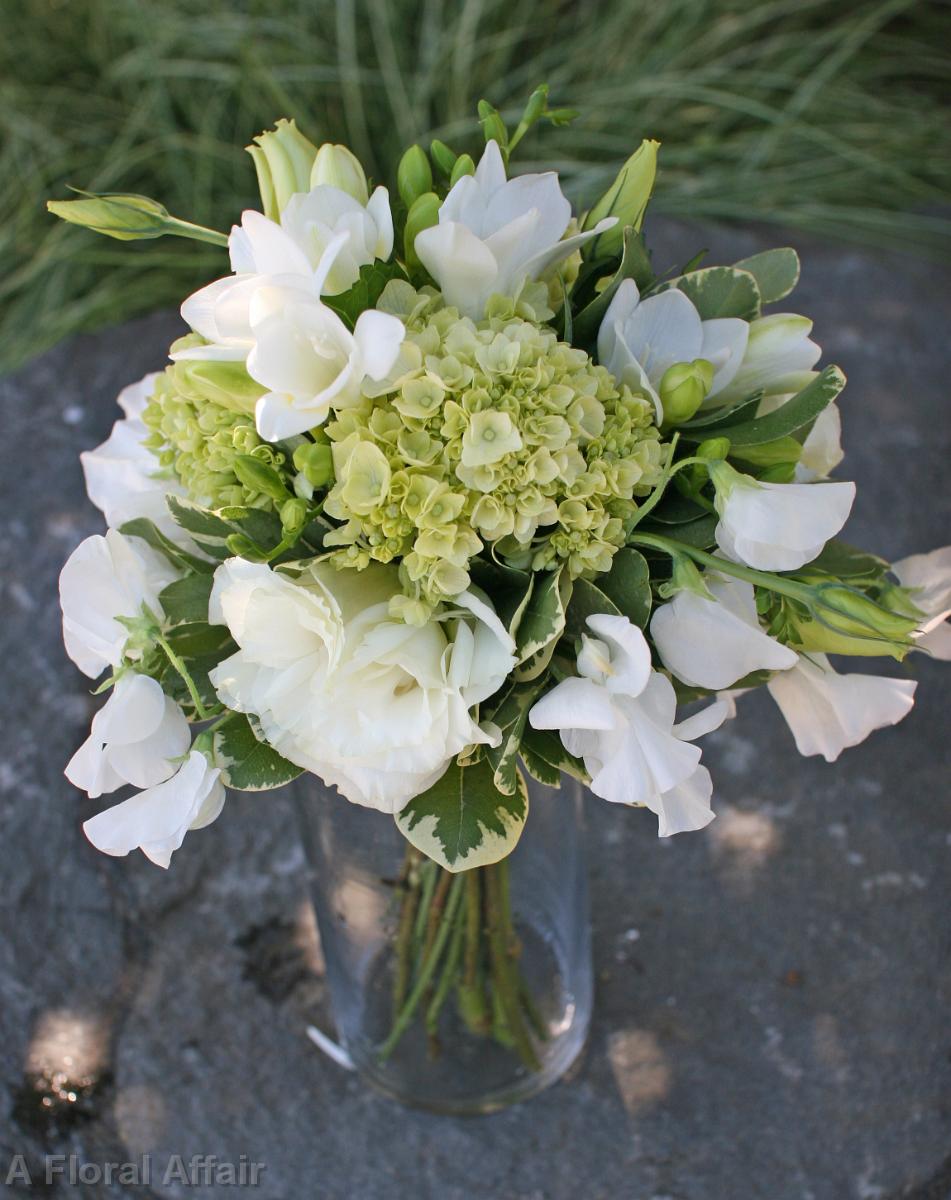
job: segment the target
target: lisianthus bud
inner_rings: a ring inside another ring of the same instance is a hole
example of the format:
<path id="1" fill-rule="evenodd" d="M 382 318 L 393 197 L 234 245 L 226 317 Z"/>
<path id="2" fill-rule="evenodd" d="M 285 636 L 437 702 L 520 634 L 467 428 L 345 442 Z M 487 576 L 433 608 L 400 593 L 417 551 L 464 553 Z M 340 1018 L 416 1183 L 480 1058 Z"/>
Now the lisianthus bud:
<path id="1" fill-rule="evenodd" d="M 310 188 L 310 177 L 317 153 L 317 147 L 299 131 L 294 120 L 281 119 L 277 121 L 274 130 L 264 132 L 253 139 L 253 144 L 246 148 L 254 162 L 265 215 L 276 222 L 291 196 L 296 193 L 306 193 Z"/>
<path id="2" fill-rule="evenodd" d="M 583 229 L 590 230 L 606 217 L 617 217 L 617 224 L 586 245 L 586 258 L 607 257 L 620 252 L 625 227 L 640 229 L 655 180 L 659 142 L 647 139 L 640 146 L 622 167 L 612 185 L 588 213 L 584 221 Z"/>
<path id="3" fill-rule="evenodd" d="M 659 392 L 663 407 L 665 426 L 677 425 L 689 420 L 697 411 L 712 386 L 714 371 L 711 363 L 704 359 L 697 359 L 690 362 L 676 363 L 666 370 L 660 381 Z"/>
<path id="4" fill-rule="evenodd" d="M 315 488 L 323 487 L 332 481 L 334 476 L 331 447 L 326 443 L 305 442 L 298 446 L 293 453 L 293 460 L 295 468 L 304 475 L 308 482 Z"/>
<path id="5" fill-rule="evenodd" d="M 408 214 L 404 234 L 404 253 L 408 263 L 419 263 L 415 251 L 415 240 L 420 232 L 437 224 L 440 205 L 439 197 L 434 192 L 428 192 L 418 198 L 413 204 Z"/>
<path id="6" fill-rule="evenodd" d="M 120 240 L 132 240 L 156 238 L 169 231 L 168 226 L 174 220 L 162 204 L 143 196 L 126 194 L 95 196 L 76 200 L 47 202 L 47 210 L 64 220 Z"/>
<path id="7" fill-rule="evenodd" d="M 399 194 L 407 208 L 411 208 L 415 200 L 422 195 L 432 190 L 432 172 L 428 158 L 419 145 L 413 145 L 404 154 L 399 164 L 397 174 L 397 182 Z"/>
<path id="8" fill-rule="evenodd" d="M 310 188 L 322 185 L 333 186 L 349 194 L 365 207 L 369 200 L 368 186 L 364 170 L 356 156 L 345 146 L 338 144 L 324 143 L 317 152 L 310 178 Z"/>

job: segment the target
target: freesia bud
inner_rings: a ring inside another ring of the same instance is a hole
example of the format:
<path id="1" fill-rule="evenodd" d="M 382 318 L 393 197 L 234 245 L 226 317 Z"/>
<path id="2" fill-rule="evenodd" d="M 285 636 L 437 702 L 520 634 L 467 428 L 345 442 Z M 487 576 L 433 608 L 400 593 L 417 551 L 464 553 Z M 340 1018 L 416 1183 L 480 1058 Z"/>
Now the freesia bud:
<path id="1" fill-rule="evenodd" d="M 254 162 L 265 216 L 277 222 L 292 194 L 309 192 L 311 173 L 317 153 L 317 147 L 299 131 L 294 120 L 281 119 L 277 121 L 274 130 L 264 132 L 253 139 L 253 144 L 246 148 Z"/>
<path id="2" fill-rule="evenodd" d="M 420 232 L 437 224 L 440 205 L 439 197 L 434 192 L 428 192 L 418 198 L 413 204 L 408 214 L 404 234 L 404 250 L 406 261 L 410 263 L 419 263 L 415 251 L 415 240 Z"/>
<path id="3" fill-rule="evenodd" d="M 296 469 L 303 474 L 309 484 L 315 488 L 323 487 L 331 482 L 334 476 L 331 446 L 325 443 L 305 442 L 296 448 L 293 454 L 293 462 Z"/>
<path id="4" fill-rule="evenodd" d="M 407 208 L 411 208 L 415 200 L 420 196 L 432 190 L 432 172 L 428 158 L 419 145 L 413 145 L 404 154 L 397 169 L 397 182 L 399 194 Z"/>
<path id="5" fill-rule="evenodd" d="M 640 229 L 655 180 L 659 142 L 646 139 L 622 167 L 612 185 L 586 216 L 583 226 L 584 230 L 593 229 L 603 218 L 616 217 L 618 223 L 588 244 L 586 258 L 607 257 L 620 253 L 625 227 Z"/>
<path id="6" fill-rule="evenodd" d="M 486 142 L 493 140 L 498 144 L 503 153 L 508 143 L 508 134 L 505 124 L 497 110 L 485 100 L 480 100 L 478 104 L 479 119 L 482 126 Z"/>
<path id="7" fill-rule="evenodd" d="M 310 178 L 310 188 L 322 185 L 333 186 L 349 194 L 365 207 L 369 200 L 368 186 L 364 170 L 356 156 L 345 146 L 338 144 L 324 143 L 317 152 Z"/>
<path id="8" fill-rule="evenodd" d="M 676 425 L 687 421 L 695 414 L 712 386 L 714 371 L 711 363 L 704 359 L 697 359 L 690 362 L 676 363 L 667 369 L 661 379 L 658 390 L 662 402 L 665 426 Z"/>
<path id="9" fill-rule="evenodd" d="M 430 144 L 430 154 L 434 163 L 447 177 L 451 175 L 457 156 L 447 144 L 435 138 Z"/>
<path id="10" fill-rule="evenodd" d="M 471 156 L 467 154 L 462 154 L 456 161 L 451 173 L 450 183 L 453 187 L 459 180 L 465 176 L 475 174 L 475 163 Z"/>

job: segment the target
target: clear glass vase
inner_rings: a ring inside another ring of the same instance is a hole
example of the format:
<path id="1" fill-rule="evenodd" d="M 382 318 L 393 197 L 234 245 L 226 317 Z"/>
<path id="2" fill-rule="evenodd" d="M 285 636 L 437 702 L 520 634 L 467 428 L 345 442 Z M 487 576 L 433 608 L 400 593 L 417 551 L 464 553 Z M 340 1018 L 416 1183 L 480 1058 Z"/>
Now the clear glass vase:
<path id="1" fill-rule="evenodd" d="M 412 850 L 388 816 L 350 804 L 315 781 L 296 785 L 303 840 L 311 868 L 313 896 L 338 1036 L 361 1076 L 385 1093 L 408 1104 L 451 1113 L 486 1113 L 532 1096 L 561 1077 L 583 1048 L 591 1015 L 592 979 L 587 881 L 583 854 L 581 785 L 565 777 L 560 791 L 529 780 L 530 802 L 527 824 L 516 850 L 503 863 L 452 875 Z"/>

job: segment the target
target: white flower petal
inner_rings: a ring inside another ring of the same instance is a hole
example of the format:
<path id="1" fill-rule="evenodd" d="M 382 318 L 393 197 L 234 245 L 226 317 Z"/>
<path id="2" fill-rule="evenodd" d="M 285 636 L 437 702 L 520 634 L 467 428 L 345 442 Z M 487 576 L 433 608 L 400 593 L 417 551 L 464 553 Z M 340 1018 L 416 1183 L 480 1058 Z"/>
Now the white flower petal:
<path id="1" fill-rule="evenodd" d="M 447 305 L 455 307 L 465 316 L 478 320 L 484 315 L 486 301 L 492 293 L 499 271 L 498 264 L 488 247 L 464 225 L 453 222 L 442 222 L 418 233 L 415 242 L 415 250 L 420 260 L 439 285 Z"/>
<path id="2" fill-rule="evenodd" d="M 714 366 L 714 375 L 708 398 L 715 396 L 732 382 L 740 368 L 748 341 L 749 326 L 746 321 L 736 318 L 721 318 L 702 321 L 702 340 L 699 357 L 708 361 Z"/>
<path id="3" fill-rule="evenodd" d="M 356 322 L 353 335 L 359 354 L 363 372 L 375 381 L 384 378 L 396 362 L 405 334 L 405 328 L 402 322 L 394 316 L 373 310 L 367 310 L 360 315 Z"/>
<path id="4" fill-rule="evenodd" d="M 618 721 L 610 695 L 606 690 L 589 680 L 577 678 L 564 679 L 536 702 L 529 713 L 529 724 L 537 730 L 554 729 L 613 730 Z"/>

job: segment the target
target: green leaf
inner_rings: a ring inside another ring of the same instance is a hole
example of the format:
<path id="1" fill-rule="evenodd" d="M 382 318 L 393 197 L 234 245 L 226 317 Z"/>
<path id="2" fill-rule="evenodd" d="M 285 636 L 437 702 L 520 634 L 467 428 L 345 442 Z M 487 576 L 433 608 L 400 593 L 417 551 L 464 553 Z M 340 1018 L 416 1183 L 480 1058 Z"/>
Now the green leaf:
<path id="1" fill-rule="evenodd" d="M 214 733 L 214 752 L 217 765 L 222 768 L 222 779 L 226 786 L 243 791 L 263 791 L 283 786 L 302 774 L 302 769 L 290 763 L 257 736 L 247 717 L 242 714 L 237 714 Z"/>
<path id="2" fill-rule="evenodd" d="M 597 579 L 597 586 L 617 607 L 620 612 L 640 628 L 645 628 L 650 616 L 652 602 L 649 565 L 643 555 L 633 548 L 622 548 L 615 554 L 610 571 Z"/>
<path id="3" fill-rule="evenodd" d="M 519 681 L 529 681 L 539 676 L 549 663 L 556 644 L 565 627 L 565 600 L 570 591 L 570 583 L 562 568 L 536 577 L 533 589 L 519 621 L 515 635 L 518 666 L 514 674 Z"/>
<path id="4" fill-rule="evenodd" d="M 644 290 L 653 280 L 650 261 L 643 235 L 631 227 L 624 230 L 624 243 L 621 261 L 616 273 L 607 287 L 580 311 L 575 314 L 572 323 L 574 345 L 586 345 L 596 338 L 604 315 L 620 285 L 626 278 L 632 278 L 640 290 Z"/>
<path id="5" fill-rule="evenodd" d="M 514 639 L 532 594 L 534 583 L 534 576 L 526 572 L 489 560 L 477 558 L 470 561 L 470 572 L 474 583 L 489 595 L 498 616 Z"/>
<path id="6" fill-rule="evenodd" d="M 523 732 L 526 726 L 528 712 L 543 688 L 538 681 L 528 684 L 511 684 L 493 710 L 482 713 L 484 718 L 493 722 L 501 731 L 502 739 L 498 748 L 486 747 L 484 753 L 494 772 L 494 782 L 499 791 L 507 795 L 513 795 L 517 788 L 517 759 Z"/>
<path id="7" fill-rule="evenodd" d="M 758 445 L 775 441 L 792 434 L 815 421 L 817 417 L 842 390 L 846 382 L 845 374 L 837 366 L 829 366 L 780 408 L 763 416 L 742 423 L 717 425 L 714 433 L 709 426 L 703 431 L 680 431 L 686 440 L 699 441 L 711 436 L 728 437 L 738 457 L 742 457 L 740 447 Z"/>
<path id="8" fill-rule="evenodd" d="M 549 786 L 559 786 L 561 772 L 565 773 L 587 784 L 591 780 L 582 761 L 567 752 L 555 732 L 544 730 L 536 730 L 528 726 L 524 732 L 521 745 L 521 755 L 526 768 L 535 778 Z"/>
<path id="9" fill-rule="evenodd" d="M 886 560 L 874 554 L 864 551 L 838 539 L 831 539 L 826 544 L 819 556 L 808 565 L 808 571 L 819 570 L 844 581 L 866 580 L 871 582 L 881 580 L 891 568 Z"/>
<path id="10" fill-rule="evenodd" d="M 179 547 L 158 529 L 151 520 L 144 518 L 136 518 L 121 525 L 118 531 L 124 535 L 138 537 L 160 552 L 175 565 L 187 570 L 206 573 L 212 573 L 216 564 L 190 554 Z"/>
<path id="11" fill-rule="evenodd" d="M 166 617 L 171 625 L 176 625 L 186 622 L 208 622 L 208 607 L 213 580 L 210 574 L 189 574 L 168 585 L 158 596 Z"/>
<path id="12" fill-rule="evenodd" d="M 797 285 L 800 275 L 800 262 L 795 249 L 784 247 L 764 251 L 744 259 L 735 264 L 736 268 L 751 273 L 756 281 L 763 305 L 773 303 L 787 296 Z"/>
<path id="13" fill-rule="evenodd" d="M 755 410 L 746 417 L 755 415 L 755 411 L 761 401 L 763 393 L 759 390 L 730 405 L 701 412 L 689 421 L 677 426 L 678 430 L 684 437 L 684 431 L 703 430 L 703 438 L 716 436 L 716 428 L 729 423 L 738 423 L 739 416 L 749 409 Z"/>
<path id="14" fill-rule="evenodd" d="M 759 316 L 761 299 L 756 280 L 750 272 L 732 267 L 719 267 L 701 268 L 671 282 L 693 302 L 702 320 L 729 317 L 736 317 L 749 321 Z"/>
<path id="15" fill-rule="evenodd" d="M 167 635 L 167 640 L 178 655 L 184 659 L 215 656 L 218 661 L 235 651 L 236 647 L 227 628 L 223 626 L 211 625 L 206 621 L 186 622 L 175 626 Z"/>
<path id="16" fill-rule="evenodd" d="M 357 282 L 346 292 L 336 295 L 322 297 L 322 302 L 335 311 L 353 328 L 360 314 L 368 309 L 374 308 L 387 283 L 394 279 L 406 280 L 406 274 L 396 261 L 388 262 L 375 261 L 362 267 Z"/>
<path id="17" fill-rule="evenodd" d="M 620 608 L 602 591 L 600 586 L 587 580 L 579 578 L 575 581 L 570 604 L 568 608 L 566 629 L 569 634 L 576 637 L 589 632 L 586 622 L 588 616 L 602 613 L 617 616 L 623 615 Z"/>
<path id="18" fill-rule="evenodd" d="M 715 530 L 719 519 L 713 514 L 705 513 L 695 519 L 678 525 L 675 530 L 661 528 L 655 531 L 667 536 L 675 536 L 677 540 L 691 546 L 701 549 L 708 549 L 716 545 Z M 648 532 L 648 527 L 644 526 L 644 531 Z"/>
<path id="19" fill-rule="evenodd" d="M 228 538 L 235 534 L 241 534 L 266 551 L 273 549 L 282 539 L 283 533 L 280 520 L 275 513 L 247 506 L 232 506 L 217 512 L 206 509 L 185 498 L 169 496 L 166 502 L 173 518 L 207 554 L 221 560 L 232 556 L 232 552 L 227 545 Z"/>
<path id="20" fill-rule="evenodd" d="M 440 780 L 425 792 L 415 797 L 395 818 L 397 826 L 411 844 L 452 873 L 494 863 L 509 855 L 518 842 L 528 813 L 528 792 L 523 776 L 516 770 L 516 791 L 510 796 L 501 793 L 495 785 L 493 767 L 484 758 L 477 763 L 463 767 L 454 761 Z"/>
<path id="21" fill-rule="evenodd" d="M 668 525 L 679 525 L 692 521 L 705 514 L 706 510 L 689 498 L 670 488 L 659 504 L 649 513 L 649 521 Z"/>

